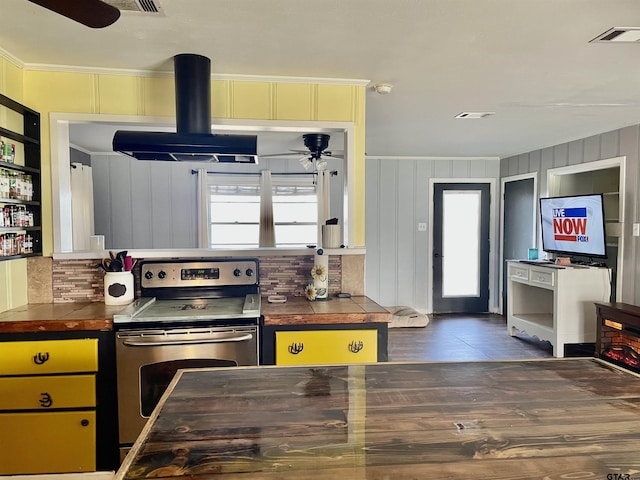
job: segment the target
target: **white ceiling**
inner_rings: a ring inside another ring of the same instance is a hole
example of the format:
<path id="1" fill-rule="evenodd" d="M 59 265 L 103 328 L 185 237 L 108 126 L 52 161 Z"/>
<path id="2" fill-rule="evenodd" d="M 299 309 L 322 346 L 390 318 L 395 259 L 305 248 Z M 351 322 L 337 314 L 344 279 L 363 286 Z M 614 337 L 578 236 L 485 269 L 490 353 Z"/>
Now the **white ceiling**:
<path id="1" fill-rule="evenodd" d="M 156 0 L 164 11 L 158 15 L 124 13 L 114 25 L 98 30 L 87 28 L 25 0 L 2 0 L 0 47 L 29 69 L 45 65 L 129 69 L 138 71 L 171 72 L 173 54 L 194 52 L 211 58 L 213 73 L 357 79 L 393 83 L 392 93 L 382 96 L 367 88 L 366 155 L 453 157 L 504 157 L 640 123 L 640 45 L 633 43 L 588 43 L 610 27 L 640 25 L 640 1 L 629 0 Z M 496 114 L 480 120 L 453 119 L 461 111 L 490 111 Z"/>

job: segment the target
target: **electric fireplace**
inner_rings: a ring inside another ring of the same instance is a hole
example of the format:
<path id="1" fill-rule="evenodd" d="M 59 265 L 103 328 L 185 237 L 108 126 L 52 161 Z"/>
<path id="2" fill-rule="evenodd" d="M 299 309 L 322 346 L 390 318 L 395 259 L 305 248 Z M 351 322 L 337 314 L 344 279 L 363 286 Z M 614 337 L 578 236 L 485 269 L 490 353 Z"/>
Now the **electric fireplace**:
<path id="1" fill-rule="evenodd" d="M 596 303 L 597 321 L 597 332 L 595 356 L 601 359 L 640 374 L 640 307 L 622 303 Z"/>

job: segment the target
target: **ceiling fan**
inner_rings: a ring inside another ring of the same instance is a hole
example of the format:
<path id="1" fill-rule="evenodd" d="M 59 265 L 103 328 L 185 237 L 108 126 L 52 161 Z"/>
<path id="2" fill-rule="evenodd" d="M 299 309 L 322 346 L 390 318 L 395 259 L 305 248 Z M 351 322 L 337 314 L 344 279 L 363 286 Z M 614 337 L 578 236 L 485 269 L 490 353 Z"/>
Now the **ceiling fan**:
<path id="1" fill-rule="evenodd" d="M 104 28 L 114 23 L 120 16 L 120 11 L 119 9 L 100 0 L 33 0 L 27 0 L 91 28 Z"/>
<path id="2" fill-rule="evenodd" d="M 291 150 L 290 152 L 273 154 L 261 155 L 261 157 L 276 157 L 305 155 L 298 161 L 306 170 L 310 170 L 315 165 L 315 169 L 319 171 L 326 169 L 328 165 L 327 158 L 344 158 L 339 154 L 334 154 L 332 151 L 328 150 L 330 135 L 319 133 L 312 134 L 304 134 L 303 137 L 304 144 L 307 150 Z"/>

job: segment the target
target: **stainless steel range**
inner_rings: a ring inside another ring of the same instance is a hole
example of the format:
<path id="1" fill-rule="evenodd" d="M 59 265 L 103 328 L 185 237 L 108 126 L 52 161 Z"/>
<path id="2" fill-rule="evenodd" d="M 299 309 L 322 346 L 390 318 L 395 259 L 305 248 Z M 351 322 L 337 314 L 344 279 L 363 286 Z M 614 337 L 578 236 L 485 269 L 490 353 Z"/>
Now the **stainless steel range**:
<path id="1" fill-rule="evenodd" d="M 141 262 L 141 297 L 115 317 L 119 420 L 119 439 L 121 452 L 125 453 L 136 439 L 175 373 L 179 368 L 218 367 L 229 367 L 241 365 L 259 365 L 259 320 L 260 314 L 259 267 L 257 259 L 188 260 Z"/>

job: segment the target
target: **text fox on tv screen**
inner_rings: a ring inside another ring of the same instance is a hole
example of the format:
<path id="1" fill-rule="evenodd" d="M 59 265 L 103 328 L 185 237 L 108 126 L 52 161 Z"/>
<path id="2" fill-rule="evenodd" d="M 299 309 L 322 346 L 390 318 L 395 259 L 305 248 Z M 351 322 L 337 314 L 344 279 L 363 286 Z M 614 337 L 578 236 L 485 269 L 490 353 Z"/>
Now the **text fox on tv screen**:
<path id="1" fill-rule="evenodd" d="M 606 236 L 605 232 L 603 198 L 602 194 L 544 198 L 540 198 L 540 208 L 543 250 L 547 252 L 588 256 L 593 257 L 606 258 Z"/>

